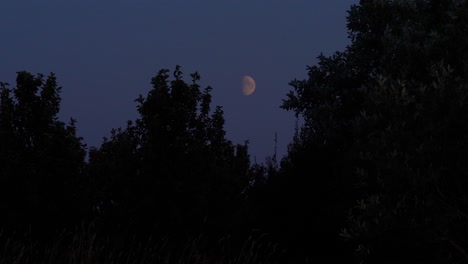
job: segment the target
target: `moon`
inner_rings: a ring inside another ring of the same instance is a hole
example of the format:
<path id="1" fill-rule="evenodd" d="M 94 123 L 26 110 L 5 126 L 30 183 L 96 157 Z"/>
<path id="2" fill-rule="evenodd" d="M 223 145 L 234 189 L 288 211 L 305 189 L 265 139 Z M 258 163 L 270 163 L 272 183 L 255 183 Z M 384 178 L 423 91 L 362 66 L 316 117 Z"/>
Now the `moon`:
<path id="1" fill-rule="evenodd" d="M 253 78 L 249 76 L 244 76 L 242 80 L 242 93 L 246 96 L 248 96 L 252 94 L 255 90 L 255 82 Z"/>

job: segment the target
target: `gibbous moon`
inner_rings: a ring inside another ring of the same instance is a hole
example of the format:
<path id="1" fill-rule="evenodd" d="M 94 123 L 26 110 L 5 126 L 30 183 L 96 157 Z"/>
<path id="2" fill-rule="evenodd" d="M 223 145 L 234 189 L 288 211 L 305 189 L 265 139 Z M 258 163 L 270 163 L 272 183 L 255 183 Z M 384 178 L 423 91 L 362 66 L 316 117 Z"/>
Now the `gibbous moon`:
<path id="1" fill-rule="evenodd" d="M 255 82 L 253 78 L 249 76 L 244 76 L 242 82 L 242 93 L 246 96 L 248 96 L 252 94 L 255 90 Z"/>

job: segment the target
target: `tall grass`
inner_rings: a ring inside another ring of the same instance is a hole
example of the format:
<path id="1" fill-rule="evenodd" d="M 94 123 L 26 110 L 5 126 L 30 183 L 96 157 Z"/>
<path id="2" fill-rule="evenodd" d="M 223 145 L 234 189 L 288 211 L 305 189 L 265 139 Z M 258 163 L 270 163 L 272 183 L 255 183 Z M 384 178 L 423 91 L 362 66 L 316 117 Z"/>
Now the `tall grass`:
<path id="1" fill-rule="evenodd" d="M 181 242 L 173 243 L 169 237 L 162 238 L 150 237 L 144 240 L 132 238 L 119 241 L 110 237 L 99 237 L 93 228 L 82 228 L 72 231 L 65 230 L 53 236 L 50 243 L 44 244 L 32 241 L 28 235 L 7 234 L 7 232 L 0 232 L 0 264 L 33 263 L 89 264 L 93 263 L 114 264 L 120 263 L 131 264 L 156 263 L 171 264 L 208 264 L 215 263 L 238 264 L 268 264 L 280 263 L 285 252 L 281 250 L 278 245 L 272 242 L 266 234 L 260 235 L 252 235 L 242 242 L 240 246 L 232 245 L 236 242 L 228 235 L 216 241 L 209 246 L 206 239 L 203 235 Z"/>

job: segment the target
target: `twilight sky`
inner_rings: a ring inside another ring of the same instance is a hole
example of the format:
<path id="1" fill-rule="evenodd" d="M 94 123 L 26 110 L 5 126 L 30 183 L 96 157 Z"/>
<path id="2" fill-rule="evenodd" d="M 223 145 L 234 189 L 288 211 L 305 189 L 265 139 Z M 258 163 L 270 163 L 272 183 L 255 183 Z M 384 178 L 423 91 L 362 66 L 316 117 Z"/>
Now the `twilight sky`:
<path id="1" fill-rule="evenodd" d="M 127 120 L 134 120 L 137 116 L 135 99 L 141 93 L 144 97 L 151 88 L 150 81 L 159 69 L 166 68 L 173 70 L 177 64 L 181 65 L 186 81 L 190 80 L 189 73 L 197 71 L 201 74 L 201 87 L 212 86 L 213 106 L 222 105 L 225 112 L 227 138 L 238 144 L 250 140 L 250 156 L 260 162 L 274 151 L 274 133 L 278 133 L 278 155 L 283 156 L 293 134 L 295 120 L 293 113 L 278 108 L 290 89 L 287 83 L 295 78 L 303 80 L 306 76 L 306 65 L 314 65 L 318 54 L 331 55 L 334 51 L 343 49 L 348 43 L 346 27 L 346 10 L 358 0 L 216 0 L 67 0 L 15 1 L 0 2 L 0 81 L 9 82 L 13 88 L 17 71 L 25 70 L 35 74 L 55 72 L 62 89 L 61 121 L 65 121 L 72 117 L 77 119 L 78 132 L 89 146 L 99 146 L 104 136 L 108 136 L 111 129 L 125 126 Z M 256 91 L 246 98 L 241 91 L 241 82 L 244 75 L 252 76 L 256 82 Z"/>

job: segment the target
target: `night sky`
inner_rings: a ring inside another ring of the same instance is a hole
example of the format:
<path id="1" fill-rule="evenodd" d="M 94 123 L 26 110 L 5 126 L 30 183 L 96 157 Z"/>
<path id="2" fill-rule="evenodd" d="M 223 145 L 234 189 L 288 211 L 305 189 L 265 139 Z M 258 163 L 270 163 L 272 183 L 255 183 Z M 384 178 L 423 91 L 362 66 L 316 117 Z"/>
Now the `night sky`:
<path id="1" fill-rule="evenodd" d="M 60 119 L 65 121 L 72 117 L 77 119 L 78 132 L 88 146 L 99 146 L 104 136 L 109 136 L 110 129 L 125 126 L 127 120 L 133 120 L 138 117 L 134 100 L 141 93 L 144 97 L 151 88 L 150 81 L 160 68 L 174 69 L 177 64 L 181 65 L 186 82 L 190 80 L 189 74 L 196 71 L 201 74 L 201 87 L 212 86 L 213 106 L 222 105 L 225 112 L 227 138 L 238 144 L 250 140 L 250 156 L 260 162 L 273 153 L 275 131 L 278 135 L 278 155 L 283 156 L 293 135 L 295 119 L 293 113 L 278 108 L 290 89 L 287 83 L 295 78 L 306 79 L 306 65 L 315 65 L 317 56 L 322 52 L 327 55 L 344 48 L 348 43 L 346 27 L 346 10 L 358 0 L 281 0 L 208 1 L 204 0 L 131 0 L 122 1 L 70 0 L 42 0 L 38 1 L 1 1 L 0 10 L 0 81 L 9 82 L 13 88 L 17 71 L 25 70 L 35 74 L 55 72 L 63 89 Z M 241 93 L 241 78 L 247 74 L 256 81 L 256 91 L 248 97 Z"/>

